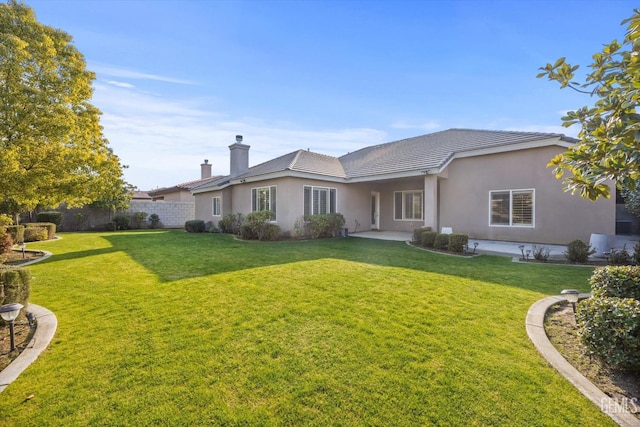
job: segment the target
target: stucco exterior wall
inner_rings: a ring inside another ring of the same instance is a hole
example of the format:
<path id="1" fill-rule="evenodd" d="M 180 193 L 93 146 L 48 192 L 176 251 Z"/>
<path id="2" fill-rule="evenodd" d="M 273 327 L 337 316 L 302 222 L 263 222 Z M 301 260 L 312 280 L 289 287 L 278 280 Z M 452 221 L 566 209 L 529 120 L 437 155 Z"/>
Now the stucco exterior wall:
<path id="1" fill-rule="evenodd" d="M 565 244 L 574 239 L 589 241 L 591 233 L 615 234 L 615 198 L 592 202 L 563 191 L 561 180 L 557 180 L 547 164 L 552 157 L 564 150 L 559 147 L 545 147 L 520 151 L 457 159 L 448 166 L 448 178 L 439 180 L 439 226 L 451 226 L 454 232 L 463 232 L 474 238 L 556 244 Z M 494 226 L 489 225 L 490 205 L 490 190 L 534 189 L 534 227 L 516 227 Z"/>

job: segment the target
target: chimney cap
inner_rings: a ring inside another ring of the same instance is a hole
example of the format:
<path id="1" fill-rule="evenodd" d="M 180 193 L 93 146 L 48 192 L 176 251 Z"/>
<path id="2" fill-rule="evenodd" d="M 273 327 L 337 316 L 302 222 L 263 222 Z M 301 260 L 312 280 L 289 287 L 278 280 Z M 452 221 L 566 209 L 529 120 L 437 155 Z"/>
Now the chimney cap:
<path id="1" fill-rule="evenodd" d="M 208 159 L 204 159 L 204 164 L 208 164 Z"/>
<path id="2" fill-rule="evenodd" d="M 236 141 L 237 143 L 241 143 L 243 140 L 243 136 L 241 135 L 236 135 Z"/>

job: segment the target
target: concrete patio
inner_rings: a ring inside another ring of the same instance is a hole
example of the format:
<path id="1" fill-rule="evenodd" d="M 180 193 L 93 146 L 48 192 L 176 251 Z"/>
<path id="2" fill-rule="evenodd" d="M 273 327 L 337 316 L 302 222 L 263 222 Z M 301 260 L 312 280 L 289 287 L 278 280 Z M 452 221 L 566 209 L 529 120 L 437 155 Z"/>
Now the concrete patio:
<path id="1" fill-rule="evenodd" d="M 469 239 L 469 246 L 473 247 L 474 243 L 478 243 L 477 252 L 479 253 L 505 255 L 506 256 L 521 256 L 520 246 L 524 245 L 525 249 L 530 249 L 535 243 L 524 243 L 473 239 Z M 384 231 L 366 231 L 348 234 L 353 237 L 378 239 L 382 240 L 405 241 L 412 241 L 412 232 Z M 640 236 L 617 235 L 615 238 L 614 249 L 622 249 L 626 244 L 626 249 L 633 254 L 633 248 L 640 240 Z M 538 246 L 543 245 L 550 249 L 550 257 L 563 258 L 567 247 L 563 245 L 550 245 L 537 243 Z"/>

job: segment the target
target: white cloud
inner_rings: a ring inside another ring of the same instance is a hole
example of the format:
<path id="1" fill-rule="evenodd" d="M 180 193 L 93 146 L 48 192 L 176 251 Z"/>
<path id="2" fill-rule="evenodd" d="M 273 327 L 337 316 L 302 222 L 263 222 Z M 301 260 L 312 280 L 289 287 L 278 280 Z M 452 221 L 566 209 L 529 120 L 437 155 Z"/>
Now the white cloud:
<path id="1" fill-rule="evenodd" d="M 122 78 L 142 80 L 148 80 L 165 82 L 186 85 L 193 85 L 198 84 L 193 81 L 154 74 L 141 72 L 117 67 L 93 63 L 89 64 L 88 68 L 96 73 L 96 74 Z"/>
<path id="2" fill-rule="evenodd" d="M 359 128 L 308 130 L 287 122 L 271 122 L 255 117 L 231 117 L 205 108 L 212 103 L 204 99 L 170 100 L 158 95 L 140 92 L 126 86 L 97 83 L 95 87 L 93 103 L 103 112 L 101 123 L 114 151 L 129 168 L 124 171 L 127 181 L 141 189 L 149 189 L 168 186 L 200 178 L 200 164 L 207 158 L 213 166 L 213 175 L 227 175 L 229 170 L 229 153 L 228 146 L 235 142 L 235 135 L 240 134 L 244 136 L 244 142 L 252 147 L 249 154 L 251 166 L 299 149 L 307 149 L 328 155 L 339 156 L 366 146 L 386 142 L 387 134 L 377 129 Z"/>
<path id="3" fill-rule="evenodd" d="M 114 86 L 125 88 L 134 88 L 135 86 L 129 83 L 116 81 L 114 80 L 107 80 L 106 83 L 107 83 Z"/>

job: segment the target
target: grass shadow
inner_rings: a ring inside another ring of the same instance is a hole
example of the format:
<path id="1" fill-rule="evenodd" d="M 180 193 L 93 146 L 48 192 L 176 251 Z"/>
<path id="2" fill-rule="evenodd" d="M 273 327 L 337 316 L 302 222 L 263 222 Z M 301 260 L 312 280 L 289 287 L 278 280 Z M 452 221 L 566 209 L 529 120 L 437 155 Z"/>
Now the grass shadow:
<path id="1" fill-rule="evenodd" d="M 554 269 L 562 269 L 562 277 L 573 276 L 580 281 L 589 277 L 591 270 L 559 266 L 540 267 L 512 263 L 509 257 L 484 255 L 470 260 L 422 251 L 400 242 L 366 239 L 352 237 L 303 241 L 249 242 L 235 240 L 233 236 L 220 234 L 192 234 L 177 230 L 164 232 L 140 232 L 101 235 L 111 244 L 111 248 L 81 252 L 74 256 L 84 256 L 115 251 L 124 251 L 133 259 L 165 282 L 235 271 L 298 262 L 332 258 L 355 262 L 432 272 L 552 293 L 557 293 L 562 284 L 557 284 L 551 279 Z M 61 260 L 74 254 L 60 255 Z"/>

